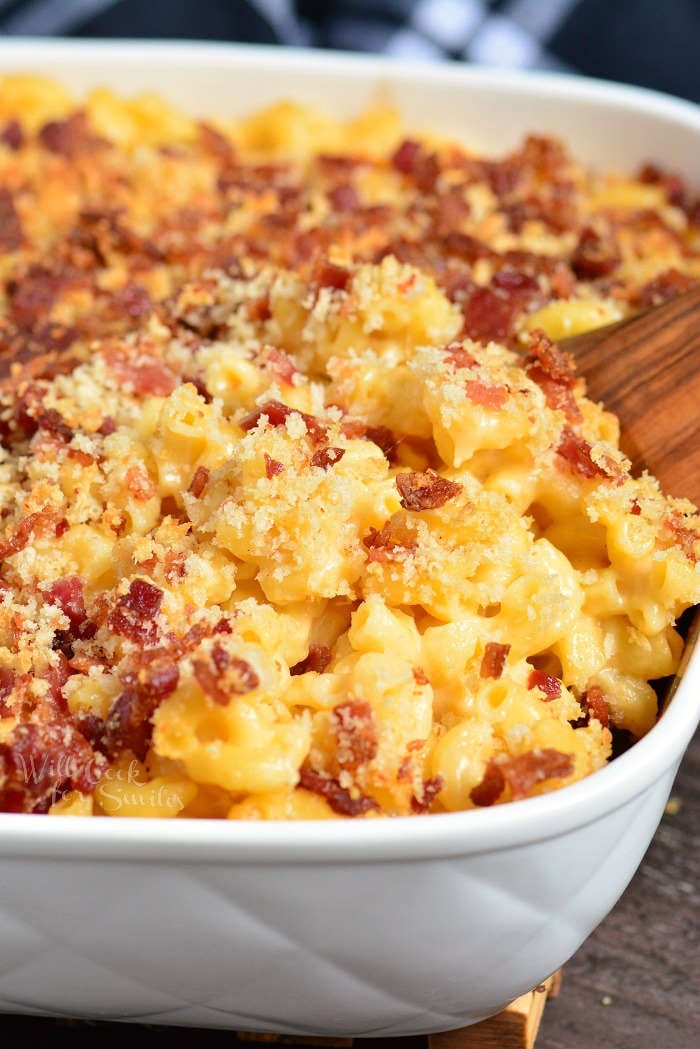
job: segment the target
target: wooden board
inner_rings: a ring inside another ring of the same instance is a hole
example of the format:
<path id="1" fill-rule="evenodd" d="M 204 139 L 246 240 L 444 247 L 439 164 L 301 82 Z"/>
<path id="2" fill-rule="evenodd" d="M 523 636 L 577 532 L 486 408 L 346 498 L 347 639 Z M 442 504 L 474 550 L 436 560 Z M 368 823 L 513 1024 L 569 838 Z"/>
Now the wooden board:
<path id="1" fill-rule="evenodd" d="M 535 989 L 516 999 L 505 1009 L 495 1016 L 471 1026 L 420 1038 L 395 1038 L 383 1040 L 383 1044 L 389 1049 L 416 1049 L 418 1044 L 423 1049 L 534 1049 L 538 1031 L 547 999 L 558 994 L 562 978 L 560 970 Z M 237 1040 L 242 1043 L 330 1047 L 334 1049 L 360 1049 L 364 1040 L 301 1037 L 243 1032 L 236 1032 Z M 380 1044 L 380 1039 L 373 1044 Z"/>
<path id="2" fill-rule="evenodd" d="M 536 989 L 516 999 L 499 1014 L 472 1026 L 435 1035 L 428 1036 L 428 1049 L 534 1049 L 546 1002 L 549 997 L 555 997 L 559 991 L 562 975 L 560 970 Z"/>

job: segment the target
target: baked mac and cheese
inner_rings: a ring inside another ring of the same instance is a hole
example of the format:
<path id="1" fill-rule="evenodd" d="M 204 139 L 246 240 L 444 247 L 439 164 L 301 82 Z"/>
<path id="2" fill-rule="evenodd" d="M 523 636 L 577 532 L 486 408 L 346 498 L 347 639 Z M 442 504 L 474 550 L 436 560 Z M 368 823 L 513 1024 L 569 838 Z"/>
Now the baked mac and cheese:
<path id="1" fill-rule="evenodd" d="M 406 136 L 394 111 L 372 110 L 346 125 L 286 102 L 234 124 L 189 119 L 153 96 L 128 101 L 100 89 L 79 105 L 55 83 L 11 76 L 0 83 L 0 810 L 57 814 L 258 819 L 373 817 L 482 807 L 558 788 L 596 771 L 611 757 L 613 735 L 640 738 L 658 716 L 653 681 L 675 672 L 682 643 L 674 623 L 700 597 L 700 521 L 691 503 L 665 497 L 649 474 L 633 478 L 619 450 L 617 420 L 586 397 L 584 383 L 555 341 L 676 295 L 700 277 L 700 206 L 679 179 L 650 165 L 634 176 L 589 173 L 557 141 L 533 135 L 502 160 L 477 156 L 460 144 Z"/>

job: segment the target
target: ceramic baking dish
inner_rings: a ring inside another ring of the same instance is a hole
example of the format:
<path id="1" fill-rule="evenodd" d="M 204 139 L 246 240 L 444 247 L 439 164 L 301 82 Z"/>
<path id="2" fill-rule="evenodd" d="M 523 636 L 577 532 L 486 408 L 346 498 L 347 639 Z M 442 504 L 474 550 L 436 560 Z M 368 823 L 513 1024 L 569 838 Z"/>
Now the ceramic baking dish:
<path id="1" fill-rule="evenodd" d="M 700 656 L 690 660 L 661 722 L 629 752 L 588 779 L 555 793 L 492 809 L 409 819 L 285 824 L 202 821 L 88 820 L 0 814 L 0 1010 L 330 1035 L 393 1035 L 449 1029 L 481 1018 L 536 984 L 569 958 L 623 892 L 650 842 L 699 714 Z M 152 88 L 194 113 L 235 115 L 287 95 L 343 116 L 380 97 L 394 100 L 410 125 L 459 136 L 480 150 L 504 150 L 530 130 L 560 134 L 586 163 L 630 169 L 653 158 L 700 184 L 700 113 L 691 105 L 639 90 L 563 77 L 513 75 L 452 66 L 430 67 L 381 59 L 211 45 L 41 42 L 0 42 L 0 70 L 32 70 L 59 78 L 78 91 L 104 83 L 126 94 Z"/>

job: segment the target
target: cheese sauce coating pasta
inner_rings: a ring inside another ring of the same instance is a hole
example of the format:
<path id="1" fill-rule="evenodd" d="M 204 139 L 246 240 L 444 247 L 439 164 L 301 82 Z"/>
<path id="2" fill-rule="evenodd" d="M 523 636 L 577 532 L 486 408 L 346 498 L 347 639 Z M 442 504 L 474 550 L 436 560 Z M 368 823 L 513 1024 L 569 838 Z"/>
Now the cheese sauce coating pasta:
<path id="1" fill-rule="evenodd" d="M 700 279 L 700 204 L 678 178 L 649 164 L 634 176 L 589 173 L 555 140 L 533 136 L 501 160 L 477 156 L 459 144 L 406 135 L 395 112 L 377 108 L 344 125 L 287 102 L 235 123 L 192 120 L 153 96 L 128 101 L 100 89 L 78 104 L 58 84 L 17 75 L 0 83 L 0 810 L 51 814 L 252 819 L 371 818 L 489 806 L 560 788 L 597 770 L 610 758 L 614 733 L 642 737 L 658 716 L 654 680 L 675 673 L 682 645 L 675 621 L 700 595 L 700 520 L 690 502 L 665 497 L 652 476 L 631 477 L 614 417 L 585 397 L 585 385 L 556 341 L 677 295 Z"/>

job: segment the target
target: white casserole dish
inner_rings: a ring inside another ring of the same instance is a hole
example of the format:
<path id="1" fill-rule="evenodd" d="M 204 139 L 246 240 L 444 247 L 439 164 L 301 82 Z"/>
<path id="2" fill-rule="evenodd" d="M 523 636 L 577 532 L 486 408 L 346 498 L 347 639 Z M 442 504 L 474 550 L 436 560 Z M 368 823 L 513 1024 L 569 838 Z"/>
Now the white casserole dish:
<path id="1" fill-rule="evenodd" d="M 0 1010 L 329 1035 L 398 1035 L 452 1028 L 480 1019 L 536 984 L 569 958 L 616 901 L 633 875 L 659 822 L 677 767 L 700 715 L 700 655 L 695 655 L 659 724 L 630 751 L 593 777 L 558 792 L 494 809 L 393 821 L 275 824 L 204 821 L 83 820 L 0 814 Z M 341 115 L 357 111 L 381 93 L 399 104 L 408 125 L 460 136 L 478 149 L 502 151 L 531 129 L 561 135 L 585 163 L 629 168 L 653 158 L 700 184 L 700 113 L 691 105 L 644 91 L 564 77 L 513 75 L 452 66 L 430 67 L 381 59 L 213 45 L 45 42 L 0 42 L 0 71 L 30 70 L 57 77 L 79 91 L 103 82 L 126 94 L 151 88 L 194 113 L 240 114 L 285 95 Z"/>

